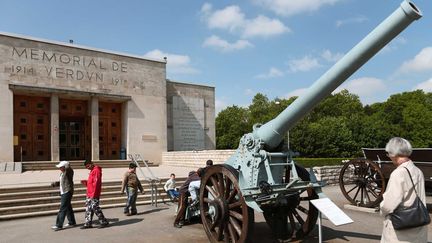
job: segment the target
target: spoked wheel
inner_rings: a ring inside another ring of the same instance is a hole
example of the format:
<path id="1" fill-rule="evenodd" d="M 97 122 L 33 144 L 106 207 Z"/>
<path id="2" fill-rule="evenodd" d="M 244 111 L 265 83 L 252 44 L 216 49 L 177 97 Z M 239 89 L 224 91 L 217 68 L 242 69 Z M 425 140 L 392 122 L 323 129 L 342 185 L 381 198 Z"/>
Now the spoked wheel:
<path id="1" fill-rule="evenodd" d="M 252 209 L 247 206 L 241 193 L 238 181 L 238 173 L 230 165 L 216 165 L 208 167 L 201 180 L 200 199 L 200 212 L 203 225 L 210 242 L 247 242 L 254 223 L 254 214 Z"/>
<path id="2" fill-rule="evenodd" d="M 348 162 L 342 167 L 339 178 L 339 184 L 342 192 L 347 199 L 349 201 L 354 205 L 365 207 L 376 207 L 382 200 L 382 196 L 385 190 L 386 183 L 382 172 L 378 165 L 370 160 L 362 159 L 355 159 Z"/>
<path id="3" fill-rule="evenodd" d="M 262 208 L 264 212 L 263 214 L 267 223 L 274 233 L 277 239 L 281 240 L 294 239 L 300 239 L 307 235 L 315 226 L 318 216 L 318 210 L 310 202 L 310 200 L 317 199 L 318 195 L 313 188 L 308 188 L 301 192 L 297 192 L 285 197 L 285 203 L 265 206 L 263 204 Z M 303 180 L 309 180 L 309 174 L 303 167 L 296 167 L 299 177 Z M 289 172 L 286 175 L 286 181 L 289 181 Z"/>

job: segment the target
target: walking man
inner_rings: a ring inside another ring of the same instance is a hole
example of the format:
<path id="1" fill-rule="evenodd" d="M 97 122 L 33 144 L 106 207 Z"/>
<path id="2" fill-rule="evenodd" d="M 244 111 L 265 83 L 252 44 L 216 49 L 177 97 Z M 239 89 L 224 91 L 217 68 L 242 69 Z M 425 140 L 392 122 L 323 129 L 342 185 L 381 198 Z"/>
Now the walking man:
<path id="1" fill-rule="evenodd" d="M 125 173 L 123 178 L 122 183 L 121 193 L 123 194 L 126 188 L 127 198 L 126 206 L 124 209 L 124 213 L 128 216 L 135 215 L 137 214 L 136 203 L 137 196 L 138 194 L 138 190 L 142 193 L 144 193 L 143 188 L 136 174 L 136 169 L 137 165 L 135 163 L 131 163 L 130 162 L 128 171 Z"/>
<path id="2" fill-rule="evenodd" d="M 92 222 L 93 214 L 96 214 L 100 222 L 100 228 L 106 227 L 109 224 L 102 211 L 99 205 L 99 200 L 101 192 L 102 180 L 102 169 L 89 160 L 84 161 L 84 165 L 90 172 L 87 180 L 80 181 L 87 187 L 86 201 L 85 224 L 80 228 L 83 229 L 92 228 Z"/>
<path id="3" fill-rule="evenodd" d="M 59 181 L 53 182 L 50 186 L 56 187 L 60 186 L 60 191 L 61 199 L 60 208 L 57 217 L 56 224 L 51 228 L 56 231 L 63 229 L 63 223 L 66 216 L 68 220 L 66 227 L 72 227 L 76 225 L 74 213 L 71 202 L 74 190 L 74 186 L 73 179 L 74 172 L 70 165 L 68 161 L 62 161 L 55 166 L 61 170 Z"/>

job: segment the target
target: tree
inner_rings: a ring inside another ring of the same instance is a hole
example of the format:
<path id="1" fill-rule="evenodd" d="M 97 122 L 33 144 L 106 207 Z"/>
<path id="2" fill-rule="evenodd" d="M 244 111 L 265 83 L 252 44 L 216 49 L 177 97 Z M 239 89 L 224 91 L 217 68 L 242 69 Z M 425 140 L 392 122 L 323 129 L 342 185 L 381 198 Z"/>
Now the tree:
<path id="1" fill-rule="evenodd" d="M 248 122 L 249 118 L 248 109 L 235 106 L 230 106 L 220 112 L 219 113 L 216 119 L 216 139 L 217 149 L 233 149 L 237 148 L 241 137 L 245 134 L 251 131 L 252 129 Z"/>

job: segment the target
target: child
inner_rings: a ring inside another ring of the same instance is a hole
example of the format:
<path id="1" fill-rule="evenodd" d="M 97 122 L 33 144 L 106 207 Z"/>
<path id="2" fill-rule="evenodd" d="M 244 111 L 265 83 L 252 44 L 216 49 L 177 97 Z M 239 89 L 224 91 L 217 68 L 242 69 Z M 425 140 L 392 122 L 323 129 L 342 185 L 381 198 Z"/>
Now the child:
<path id="1" fill-rule="evenodd" d="M 179 197 L 179 193 L 176 189 L 176 186 L 175 175 L 173 172 L 170 176 L 170 177 L 169 181 L 168 179 L 164 186 L 165 191 L 166 191 L 171 199 L 172 200 L 177 199 Z"/>
<path id="2" fill-rule="evenodd" d="M 124 208 L 124 212 L 127 216 L 136 215 L 137 213 L 136 205 L 137 193 L 138 188 L 142 194 L 143 192 L 144 194 L 143 188 L 136 174 L 136 169 L 137 165 L 134 163 L 130 163 L 129 166 L 129 170 L 125 173 L 123 178 L 122 185 L 121 193 L 123 194 L 126 187 L 127 187 L 126 191 L 128 198 L 127 197 L 126 207 Z M 129 209 L 130 207 L 130 211 L 129 213 Z"/>

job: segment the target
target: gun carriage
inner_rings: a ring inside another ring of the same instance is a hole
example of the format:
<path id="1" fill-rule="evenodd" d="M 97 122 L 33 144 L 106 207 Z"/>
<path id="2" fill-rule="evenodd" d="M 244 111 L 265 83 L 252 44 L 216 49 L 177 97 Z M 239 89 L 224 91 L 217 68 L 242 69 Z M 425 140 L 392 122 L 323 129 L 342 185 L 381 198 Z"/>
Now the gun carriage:
<path id="1" fill-rule="evenodd" d="M 387 183 L 390 177 L 391 172 L 396 168 L 388 157 L 384 148 L 363 148 L 364 158 L 353 159 L 344 164 L 341 170 L 339 178 L 339 184 L 342 192 L 348 201 L 354 205 L 362 207 L 377 207 L 382 200 L 382 196 L 385 191 Z M 424 173 L 426 192 L 428 193 L 432 193 L 432 148 L 414 148 L 410 157 L 414 164 Z"/>
<path id="2" fill-rule="evenodd" d="M 264 125 L 258 124 L 253 126 L 253 132 L 244 135 L 241 139 L 236 153 L 223 164 L 208 167 L 204 175 L 201 179 L 200 197 L 200 213 L 204 229 L 210 242 L 245 242 L 251 239 L 249 235 L 253 229 L 254 219 L 254 210 L 263 213 L 266 221 L 278 239 L 285 239 L 301 238 L 309 233 L 315 225 L 318 215 L 317 210 L 309 201 L 325 196 L 321 190 L 322 184 L 317 182 L 313 173 L 296 164 L 291 157 L 291 152 L 284 148 L 284 135 L 304 116 L 326 97 L 412 22 L 421 17 L 421 13 L 412 2 L 404 1 L 399 8 L 395 11 L 352 49 L 310 87 L 304 96 L 298 98 L 278 116 Z"/>

